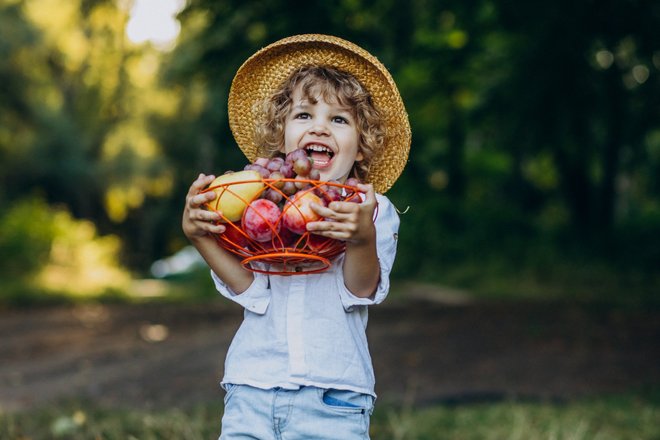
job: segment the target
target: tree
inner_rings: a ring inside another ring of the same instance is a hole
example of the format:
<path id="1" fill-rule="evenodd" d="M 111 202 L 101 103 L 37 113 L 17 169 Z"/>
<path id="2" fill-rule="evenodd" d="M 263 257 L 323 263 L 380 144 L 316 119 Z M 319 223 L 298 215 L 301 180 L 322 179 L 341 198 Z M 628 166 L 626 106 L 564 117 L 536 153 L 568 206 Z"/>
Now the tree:
<path id="1" fill-rule="evenodd" d="M 657 105 L 660 83 L 653 60 L 660 45 L 657 28 L 660 9 L 655 2 L 641 1 L 607 2 L 564 2 L 534 3 L 502 1 L 498 3 L 500 23 L 507 36 L 507 62 L 510 72 L 490 92 L 489 108 L 502 145 L 509 144 L 516 161 L 516 173 L 524 175 L 524 166 L 547 152 L 552 158 L 559 177 L 557 182 L 558 190 L 570 213 L 573 226 L 582 232 L 609 233 L 615 221 L 615 206 L 622 198 L 631 197 L 616 186 L 623 181 L 636 181 L 645 197 L 658 196 L 644 182 L 647 171 L 640 159 L 649 157 L 647 136 L 656 129 L 660 109 Z"/>

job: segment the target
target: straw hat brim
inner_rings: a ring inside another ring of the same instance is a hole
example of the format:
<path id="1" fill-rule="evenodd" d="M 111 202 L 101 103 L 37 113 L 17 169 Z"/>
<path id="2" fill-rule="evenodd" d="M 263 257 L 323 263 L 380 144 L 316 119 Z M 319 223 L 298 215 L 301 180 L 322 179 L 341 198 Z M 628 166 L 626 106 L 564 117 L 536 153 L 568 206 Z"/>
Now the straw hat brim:
<path id="1" fill-rule="evenodd" d="M 256 104 L 270 97 L 293 72 L 305 65 L 320 65 L 331 66 L 354 75 L 371 94 L 374 104 L 383 117 L 386 132 L 384 145 L 380 151 L 376 151 L 366 181 L 373 184 L 377 192 L 384 193 L 394 184 L 406 165 L 411 143 L 411 131 L 407 113 L 396 85 L 389 72 L 377 58 L 353 43 L 333 36 L 314 34 L 292 36 L 278 41 L 256 52 L 240 67 L 232 82 L 228 102 L 228 114 L 231 131 L 238 145 L 249 160 L 253 161 L 257 156 L 258 147 L 255 143 L 255 126 L 260 115 Z"/>

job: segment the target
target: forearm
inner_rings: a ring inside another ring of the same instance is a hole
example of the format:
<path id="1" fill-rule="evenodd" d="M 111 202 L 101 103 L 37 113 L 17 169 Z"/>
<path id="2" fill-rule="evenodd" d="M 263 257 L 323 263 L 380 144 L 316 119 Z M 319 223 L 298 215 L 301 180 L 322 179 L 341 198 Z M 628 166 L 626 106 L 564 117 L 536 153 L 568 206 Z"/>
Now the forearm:
<path id="1" fill-rule="evenodd" d="M 193 244 L 210 268 L 233 292 L 237 294 L 243 293 L 252 283 L 254 279 L 254 275 L 242 266 L 238 258 L 218 245 L 215 239 L 211 236 L 198 237 L 190 238 L 191 243 Z"/>
<path id="2" fill-rule="evenodd" d="M 377 289 L 380 278 L 380 266 L 376 249 L 375 230 L 372 239 L 357 243 L 348 243 L 347 245 L 343 267 L 344 281 L 347 289 L 357 297 L 367 298 L 373 295 Z"/>

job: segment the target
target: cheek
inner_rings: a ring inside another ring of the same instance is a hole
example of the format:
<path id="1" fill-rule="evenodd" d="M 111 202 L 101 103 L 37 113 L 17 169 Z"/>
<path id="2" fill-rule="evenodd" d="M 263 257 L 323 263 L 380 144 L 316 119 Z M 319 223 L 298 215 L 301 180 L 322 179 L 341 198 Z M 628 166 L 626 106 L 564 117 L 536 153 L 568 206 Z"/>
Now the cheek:
<path id="1" fill-rule="evenodd" d="M 280 149 L 283 153 L 287 153 L 295 149 L 294 134 L 293 136 L 292 130 L 285 130 L 283 138 L 283 144 L 280 148 Z"/>

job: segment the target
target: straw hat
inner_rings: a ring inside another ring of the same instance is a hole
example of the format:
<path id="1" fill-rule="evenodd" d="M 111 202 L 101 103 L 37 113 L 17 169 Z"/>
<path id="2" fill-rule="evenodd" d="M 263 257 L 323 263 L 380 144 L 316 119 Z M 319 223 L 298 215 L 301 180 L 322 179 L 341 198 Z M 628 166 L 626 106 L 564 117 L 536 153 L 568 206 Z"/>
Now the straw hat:
<path id="1" fill-rule="evenodd" d="M 370 93 L 374 103 L 384 119 L 386 133 L 384 145 L 381 151 L 376 151 L 367 179 L 379 193 L 384 193 L 393 185 L 403 170 L 407 161 L 411 140 L 411 132 L 408 117 L 398 89 L 387 69 L 372 55 L 353 43 L 336 37 L 316 34 L 294 36 L 280 40 L 256 52 L 240 67 L 232 83 L 229 95 L 228 108 L 230 128 L 237 143 L 248 159 L 253 162 L 257 155 L 257 146 L 254 140 L 255 128 L 259 110 L 255 104 L 271 96 L 280 85 L 297 69 L 306 65 L 320 65 L 331 66 L 354 75 Z"/>

